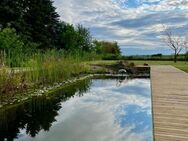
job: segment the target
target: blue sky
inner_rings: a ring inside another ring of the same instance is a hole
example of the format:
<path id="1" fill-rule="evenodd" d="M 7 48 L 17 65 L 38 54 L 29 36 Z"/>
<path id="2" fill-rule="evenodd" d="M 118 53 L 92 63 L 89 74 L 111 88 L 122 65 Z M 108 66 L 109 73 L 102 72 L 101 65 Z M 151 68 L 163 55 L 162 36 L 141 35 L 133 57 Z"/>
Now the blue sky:
<path id="1" fill-rule="evenodd" d="M 149 54 L 158 53 L 169 54 L 174 53 L 167 46 L 164 42 L 164 38 L 162 35 L 163 25 L 168 27 L 172 29 L 172 31 L 178 35 L 187 36 L 188 30 L 188 0 L 54 0 L 54 4 L 57 8 L 57 11 L 60 15 L 61 20 L 71 23 L 75 25 L 79 24 L 83 24 L 85 27 L 89 28 L 94 38 L 101 40 L 116 41 L 118 42 L 124 54 L 129 55 Z"/>

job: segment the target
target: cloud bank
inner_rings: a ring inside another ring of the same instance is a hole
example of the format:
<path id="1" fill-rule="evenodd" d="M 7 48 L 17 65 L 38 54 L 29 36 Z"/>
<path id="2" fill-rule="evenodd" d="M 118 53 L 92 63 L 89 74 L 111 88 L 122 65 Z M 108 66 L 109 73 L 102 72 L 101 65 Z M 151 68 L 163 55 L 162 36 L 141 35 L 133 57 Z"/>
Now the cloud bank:
<path id="1" fill-rule="evenodd" d="M 159 49 L 166 46 L 163 42 L 161 38 L 161 24 L 167 25 L 172 28 L 175 32 L 180 33 L 186 36 L 188 29 L 188 0 L 55 0 L 53 4 L 57 7 L 57 11 L 60 15 L 61 20 L 74 24 L 82 24 L 90 29 L 92 34 L 96 39 L 105 40 L 114 40 L 118 42 L 122 49 L 125 48 L 153 49 Z"/>

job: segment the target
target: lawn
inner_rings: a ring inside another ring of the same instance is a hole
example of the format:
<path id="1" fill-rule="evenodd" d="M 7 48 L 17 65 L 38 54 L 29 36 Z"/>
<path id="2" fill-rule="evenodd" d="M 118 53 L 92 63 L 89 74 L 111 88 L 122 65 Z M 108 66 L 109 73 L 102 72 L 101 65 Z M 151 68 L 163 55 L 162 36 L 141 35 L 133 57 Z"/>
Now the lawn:
<path id="1" fill-rule="evenodd" d="M 117 63 L 119 61 L 115 60 L 98 60 L 96 61 L 89 61 L 85 62 L 86 64 L 93 65 L 112 65 Z"/>
<path id="2" fill-rule="evenodd" d="M 172 61 L 142 61 L 136 60 L 132 60 L 128 62 L 134 62 L 136 66 L 137 65 L 143 65 L 145 63 L 149 65 L 171 65 L 182 70 L 186 72 L 188 72 L 188 62 L 180 61 L 179 61 L 176 63 L 175 63 Z M 118 61 L 113 60 L 115 61 L 95 61 L 87 62 L 90 64 L 105 65 L 109 65 L 114 64 Z"/>
<path id="3" fill-rule="evenodd" d="M 137 65 L 143 65 L 145 63 L 151 65 L 171 65 L 182 70 L 186 72 L 188 72 L 188 62 L 180 61 L 179 61 L 176 63 L 175 63 L 172 61 L 131 61 L 129 62 L 133 62 Z"/>

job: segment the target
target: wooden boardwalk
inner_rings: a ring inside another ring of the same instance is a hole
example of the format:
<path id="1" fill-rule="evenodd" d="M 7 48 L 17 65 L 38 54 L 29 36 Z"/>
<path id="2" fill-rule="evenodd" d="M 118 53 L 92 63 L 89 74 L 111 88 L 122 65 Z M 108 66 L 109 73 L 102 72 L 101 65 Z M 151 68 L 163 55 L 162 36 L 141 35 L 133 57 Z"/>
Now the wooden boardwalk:
<path id="1" fill-rule="evenodd" d="M 153 107 L 154 129 L 154 135 L 155 141 L 188 141 L 188 73 L 186 73 L 174 67 L 170 66 L 152 66 L 151 69 L 152 97 Z"/>

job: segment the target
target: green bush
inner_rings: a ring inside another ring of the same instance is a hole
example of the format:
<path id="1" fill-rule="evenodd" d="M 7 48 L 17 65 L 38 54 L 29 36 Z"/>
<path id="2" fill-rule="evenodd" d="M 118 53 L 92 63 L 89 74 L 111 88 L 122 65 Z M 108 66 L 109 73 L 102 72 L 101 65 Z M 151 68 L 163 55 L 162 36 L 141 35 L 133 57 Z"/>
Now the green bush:
<path id="1" fill-rule="evenodd" d="M 15 29 L 10 28 L 6 28 L 1 30 L 0 31 L 0 54 L 1 58 L 5 58 L 5 60 L 0 59 L 2 60 L 1 64 L 5 64 L 6 66 L 13 67 L 19 67 L 23 64 L 20 64 L 24 61 L 23 60 L 27 59 L 29 55 L 31 55 L 33 51 L 37 46 L 37 44 L 29 42 L 30 41 L 23 40 L 23 37 L 18 36 Z"/>
<path id="2" fill-rule="evenodd" d="M 119 60 L 121 57 L 119 55 L 113 54 L 107 54 L 103 55 L 102 59 L 105 60 Z"/>
<path id="3" fill-rule="evenodd" d="M 100 54 L 104 56 L 103 58 L 106 60 L 109 58 L 111 61 L 113 58 L 116 59 L 120 56 L 121 56 L 121 54 L 120 47 L 119 47 L 117 42 L 100 41 L 99 41 L 96 40 L 93 42 L 96 53 Z"/>
<path id="4" fill-rule="evenodd" d="M 188 61 L 188 52 L 186 52 L 185 56 L 185 60 Z"/>

